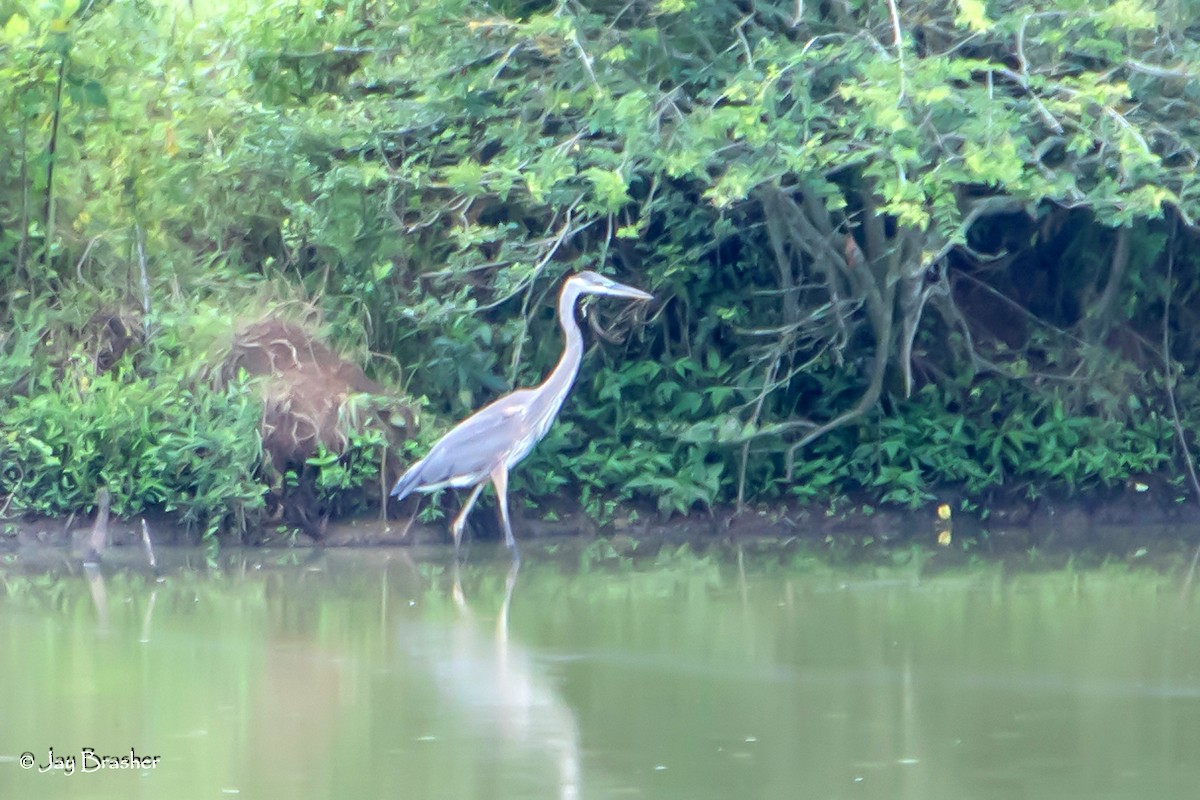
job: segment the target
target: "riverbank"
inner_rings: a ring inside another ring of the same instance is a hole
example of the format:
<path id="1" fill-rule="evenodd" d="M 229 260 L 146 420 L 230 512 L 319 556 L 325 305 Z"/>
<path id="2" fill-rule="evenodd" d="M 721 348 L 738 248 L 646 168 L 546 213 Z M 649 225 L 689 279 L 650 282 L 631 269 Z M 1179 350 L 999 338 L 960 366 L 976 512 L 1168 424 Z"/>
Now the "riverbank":
<path id="1" fill-rule="evenodd" d="M 1116 553 L 1162 541 L 1193 543 L 1200 540 L 1200 503 L 1180 502 L 1166 481 L 1156 486 L 1138 482 L 1109 491 L 1076 498 L 1045 498 L 1030 502 L 1001 502 L 982 509 L 962 510 L 969 505 L 952 495 L 917 509 L 879 508 L 847 498 L 833 504 L 796 504 L 744 509 L 740 514 L 730 506 L 703 513 L 665 517 L 631 507 L 614 515 L 612 523 L 601 525 L 562 501 L 544 516 L 517 517 L 514 524 L 519 542 L 555 538 L 607 539 L 618 549 L 656 541 L 796 540 L 839 548 L 910 544 L 949 547 L 1092 549 Z M 283 527 L 261 529 L 239 543 L 260 546 L 372 547 L 449 544 L 447 521 L 410 523 L 407 517 L 385 519 L 373 515 L 328 523 L 319 535 Z M 0 550 L 34 546 L 70 547 L 86 551 L 95 520 L 74 516 L 0 520 Z M 114 547 L 143 547 L 142 519 L 154 545 L 173 546 L 197 544 L 201 536 L 170 513 L 155 512 L 134 518 L 108 520 L 109 540 Z M 502 538 L 491 508 L 480 509 L 471 517 L 467 538 L 473 541 L 494 541 Z"/>

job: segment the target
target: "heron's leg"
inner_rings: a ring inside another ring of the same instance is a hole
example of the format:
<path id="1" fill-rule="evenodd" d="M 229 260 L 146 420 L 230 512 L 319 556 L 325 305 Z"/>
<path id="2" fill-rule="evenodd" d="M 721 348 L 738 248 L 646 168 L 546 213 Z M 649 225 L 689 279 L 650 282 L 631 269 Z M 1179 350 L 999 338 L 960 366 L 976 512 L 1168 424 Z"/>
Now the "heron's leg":
<path id="1" fill-rule="evenodd" d="M 456 554 L 457 555 L 466 519 L 484 486 L 483 481 L 474 487 L 459 513 L 452 523 L 451 528 Z"/>
<path id="2" fill-rule="evenodd" d="M 507 483 L 508 475 L 507 466 L 502 463 L 491 472 L 491 479 L 496 491 L 501 519 L 505 534 L 505 543 L 514 554 L 514 558 L 519 558 L 509 516 L 507 492 Z"/>
<path id="3" fill-rule="evenodd" d="M 411 529 L 417 518 L 420 507 L 421 499 L 421 495 L 416 495 L 416 502 L 412 513 L 404 527 L 401 533 L 401 538 L 407 538 Z"/>

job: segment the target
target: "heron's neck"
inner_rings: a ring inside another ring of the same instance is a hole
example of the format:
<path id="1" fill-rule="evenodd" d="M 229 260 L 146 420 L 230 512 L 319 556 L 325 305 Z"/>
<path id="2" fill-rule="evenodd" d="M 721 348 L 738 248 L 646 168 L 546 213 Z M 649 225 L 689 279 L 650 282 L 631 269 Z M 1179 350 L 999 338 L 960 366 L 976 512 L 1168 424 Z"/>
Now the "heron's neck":
<path id="1" fill-rule="evenodd" d="M 557 365 L 543 383 L 544 388 L 564 398 L 578 372 L 583 350 L 583 337 L 575 318 L 575 306 L 579 293 L 568 283 L 561 292 L 558 305 L 558 316 L 564 339 L 564 351 Z"/>

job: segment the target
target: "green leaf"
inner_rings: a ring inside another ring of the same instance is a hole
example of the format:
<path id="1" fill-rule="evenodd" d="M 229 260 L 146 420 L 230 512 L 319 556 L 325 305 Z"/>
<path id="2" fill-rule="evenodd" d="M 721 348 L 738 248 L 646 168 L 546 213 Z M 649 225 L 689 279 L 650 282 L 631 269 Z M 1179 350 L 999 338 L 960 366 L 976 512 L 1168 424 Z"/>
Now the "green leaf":
<path id="1" fill-rule="evenodd" d="M 455 190 L 470 195 L 477 195 L 482 193 L 484 171 L 482 166 L 472 159 L 467 159 L 445 168 L 443 173 L 447 183 Z"/>
<path id="2" fill-rule="evenodd" d="M 593 167 L 584 170 L 583 174 L 592 182 L 595 195 L 600 205 L 610 212 L 616 212 L 629 201 L 625 179 L 616 170 L 607 170 Z"/>
<path id="3" fill-rule="evenodd" d="M 1155 12 L 1138 0 L 1119 0 L 1104 6 L 1097 13 L 1102 29 L 1117 28 L 1132 30 L 1147 30 L 1154 29 L 1158 23 Z"/>
<path id="4" fill-rule="evenodd" d="M 84 83 L 83 90 L 84 97 L 89 104 L 97 107 L 104 108 L 108 108 L 108 100 L 101 84 L 95 80 L 89 80 Z"/>

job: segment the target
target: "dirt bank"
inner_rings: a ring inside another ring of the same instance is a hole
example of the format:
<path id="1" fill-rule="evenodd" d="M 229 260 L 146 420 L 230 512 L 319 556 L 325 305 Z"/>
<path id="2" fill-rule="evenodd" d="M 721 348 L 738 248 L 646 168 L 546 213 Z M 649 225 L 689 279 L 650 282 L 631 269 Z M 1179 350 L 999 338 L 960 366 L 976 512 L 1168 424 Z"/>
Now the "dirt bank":
<path id="1" fill-rule="evenodd" d="M 951 494 L 916 510 L 879 509 L 849 500 L 830 506 L 780 506 L 770 509 L 748 509 L 739 514 L 731 508 L 664 519 L 651 512 L 628 510 L 610 524 L 601 527 L 565 503 L 545 517 L 519 517 L 513 522 L 519 541 L 555 537 L 611 537 L 628 541 L 762 538 L 807 540 L 816 542 L 901 544 L 907 542 L 949 545 L 971 541 L 1029 548 L 1042 547 L 1134 546 L 1158 540 L 1200 542 L 1200 503 L 1178 501 L 1167 485 L 1151 488 L 1142 483 L 1097 495 L 1081 498 L 996 503 L 986 508 L 965 511 L 963 502 Z M 410 523 L 407 518 L 382 519 L 371 517 L 330 523 L 319 539 L 292 528 L 263 529 L 254 541 L 261 545 L 384 546 L 449 543 L 446 520 L 434 524 Z M 0 520 L 0 549 L 32 545 L 71 546 L 83 552 L 93 529 L 91 518 Z M 153 542 L 165 545 L 197 544 L 197 534 L 166 513 L 145 517 Z M 501 537 L 493 509 L 481 506 L 471 515 L 468 536 L 481 542 Z M 113 546 L 142 546 L 141 520 L 109 520 L 109 538 Z"/>

